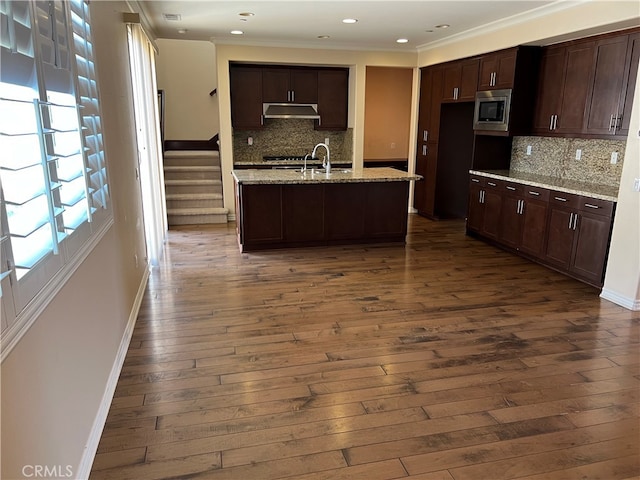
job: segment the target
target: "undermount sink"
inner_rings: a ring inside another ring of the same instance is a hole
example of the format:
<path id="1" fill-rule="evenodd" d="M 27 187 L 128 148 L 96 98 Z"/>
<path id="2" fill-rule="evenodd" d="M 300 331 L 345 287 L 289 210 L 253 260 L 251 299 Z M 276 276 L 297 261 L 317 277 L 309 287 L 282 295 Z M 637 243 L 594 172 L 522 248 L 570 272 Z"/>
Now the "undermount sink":
<path id="1" fill-rule="evenodd" d="M 351 173 L 352 171 L 351 169 L 333 168 L 332 168 L 329 174 L 338 173 Z M 318 169 L 315 168 L 307 170 L 307 174 L 311 173 L 312 174 L 326 174 L 326 169 L 322 168 Z"/>

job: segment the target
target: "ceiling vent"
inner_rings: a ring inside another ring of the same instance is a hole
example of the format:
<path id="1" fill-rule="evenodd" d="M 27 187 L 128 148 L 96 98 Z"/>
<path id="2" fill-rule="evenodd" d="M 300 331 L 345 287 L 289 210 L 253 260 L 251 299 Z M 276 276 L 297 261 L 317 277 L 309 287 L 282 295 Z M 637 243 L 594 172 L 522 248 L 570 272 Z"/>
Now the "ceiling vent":
<path id="1" fill-rule="evenodd" d="M 165 20 L 170 21 L 180 21 L 181 19 L 181 15 L 179 14 L 177 14 L 163 13 L 163 16 Z"/>

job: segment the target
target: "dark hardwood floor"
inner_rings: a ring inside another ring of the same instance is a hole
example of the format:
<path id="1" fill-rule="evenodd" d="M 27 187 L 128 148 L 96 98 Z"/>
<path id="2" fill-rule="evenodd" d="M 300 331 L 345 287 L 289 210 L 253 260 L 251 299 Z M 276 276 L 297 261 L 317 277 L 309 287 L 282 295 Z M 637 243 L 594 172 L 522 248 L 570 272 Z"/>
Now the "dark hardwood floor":
<path id="1" fill-rule="evenodd" d="M 411 215 L 407 246 L 356 246 L 239 253 L 233 224 L 198 228 L 183 227 L 170 231 L 162 265 L 153 270 L 93 467 L 91 479 L 220 479 L 375 480 L 409 478 L 414 480 L 585 479 L 639 479 L 640 312 L 632 312 L 600 298 L 596 289 L 465 236 L 462 221 L 433 222 Z"/>

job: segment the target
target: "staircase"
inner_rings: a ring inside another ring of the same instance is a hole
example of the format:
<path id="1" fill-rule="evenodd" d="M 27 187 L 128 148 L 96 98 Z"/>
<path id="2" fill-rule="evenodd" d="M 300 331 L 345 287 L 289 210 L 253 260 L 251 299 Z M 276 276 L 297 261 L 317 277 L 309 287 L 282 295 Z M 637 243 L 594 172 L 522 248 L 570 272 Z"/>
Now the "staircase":
<path id="1" fill-rule="evenodd" d="M 169 226 L 201 224 L 227 223 L 228 209 L 223 207 L 222 183 L 219 152 L 210 150 L 170 150 L 164 152 L 164 169 L 168 222 Z"/>

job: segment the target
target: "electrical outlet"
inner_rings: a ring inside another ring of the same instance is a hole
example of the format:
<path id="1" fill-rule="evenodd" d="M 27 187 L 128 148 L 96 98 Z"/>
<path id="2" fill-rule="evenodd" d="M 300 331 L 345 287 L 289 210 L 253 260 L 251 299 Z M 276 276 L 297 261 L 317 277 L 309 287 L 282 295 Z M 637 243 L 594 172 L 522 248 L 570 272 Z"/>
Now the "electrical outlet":
<path id="1" fill-rule="evenodd" d="M 393 149 L 397 148 L 396 147 L 396 143 L 394 142 L 393 142 L 390 144 L 390 148 Z"/>
<path id="2" fill-rule="evenodd" d="M 530 145 L 528 145 L 526 149 L 526 155 L 529 156 L 532 154 L 532 146 Z"/>
<path id="3" fill-rule="evenodd" d="M 138 268 L 139 264 L 138 258 L 137 254 L 134 254 L 134 259 L 135 267 Z"/>
<path id="4" fill-rule="evenodd" d="M 248 145 L 251 146 L 253 145 L 253 137 L 248 137 L 247 142 Z"/>
<path id="5" fill-rule="evenodd" d="M 611 155 L 610 163 L 613 164 L 617 164 L 618 160 L 618 152 L 612 152 Z"/>
<path id="6" fill-rule="evenodd" d="M 577 160 L 581 160 L 582 154 L 582 150 L 580 149 L 576 149 L 575 159 Z"/>
<path id="7" fill-rule="evenodd" d="M 324 140 L 324 143 L 328 146 L 330 142 L 329 136 L 328 138 L 327 136 Z"/>
<path id="8" fill-rule="evenodd" d="M 635 178 L 634 181 L 634 191 L 639 192 L 640 192 L 640 178 Z"/>

